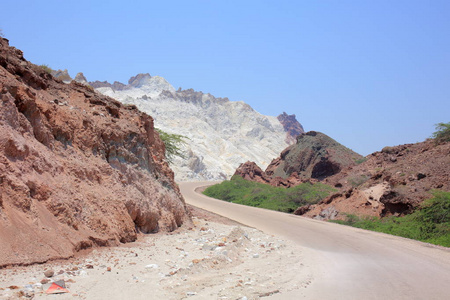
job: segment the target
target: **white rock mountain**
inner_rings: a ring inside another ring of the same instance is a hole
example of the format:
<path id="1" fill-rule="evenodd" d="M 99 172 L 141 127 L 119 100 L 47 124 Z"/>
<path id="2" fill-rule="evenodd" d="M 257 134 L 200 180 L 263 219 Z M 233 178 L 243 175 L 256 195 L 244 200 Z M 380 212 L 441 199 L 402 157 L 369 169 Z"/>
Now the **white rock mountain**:
<path id="1" fill-rule="evenodd" d="M 296 141 L 292 137 L 292 130 L 285 129 L 276 117 L 262 115 L 243 102 L 233 102 L 225 98 L 216 98 L 210 94 L 206 94 L 192 90 L 177 90 L 162 77 L 145 74 L 140 74 L 130 79 L 128 85 L 117 82 L 113 84 L 98 81 L 88 83 L 99 92 L 116 99 L 126 104 L 133 104 L 154 118 L 155 126 L 166 132 L 187 136 L 186 143 L 183 147 L 186 158 L 175 158 L 172 168 L 178 181 L 199 180 L 219 180 L 229 178 L 240 164 L 249 160 L 255 162 L 260 166 L 267 166 L 273 158 L 278 157 L 280 152 L 288 146 L 288 142 Z M 296 122 L 296 127 L 303 129 L 293 116 L 288 116 Z M 81 74 L 76 77 L 84 78 Z"/>

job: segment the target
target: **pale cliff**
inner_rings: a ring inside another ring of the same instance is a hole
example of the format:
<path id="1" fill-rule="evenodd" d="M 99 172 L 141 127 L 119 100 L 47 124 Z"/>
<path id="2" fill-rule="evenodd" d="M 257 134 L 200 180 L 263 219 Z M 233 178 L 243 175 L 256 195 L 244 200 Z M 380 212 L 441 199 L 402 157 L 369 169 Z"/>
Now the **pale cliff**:
<path id="1" fill-rule="evenodd" d="M 155 120 L 155 126 L 167 132 L 187 136 L 186 143 L 183 147 L 185 158 L 176 158 L 172 166 L 177 180 L 217 180 L 229 178 L 240 164 L 249 160 L 254 161 L 261 166 L 267 166 L 273 157 L 295 140 L 299 128 L 303 129 L 293 115 L 283 114 L 282 120 L 288 119 L 284 124 L 276 117 L 262 115 L 247 104 L 241 101 L 236 102 L 230 101 L 226 98 L 217 98 L 210 94 L 195 91 L 191 89 L 186 90 L 176 89 L 162 77 L 145 74 L 139 74 L 129 80 L 127 85 L 116 82 L 112 84 L 97 81 L 89 83 L 98 91 L 124 103 L 136 105 L 140 110 L 153 116 Z"/>

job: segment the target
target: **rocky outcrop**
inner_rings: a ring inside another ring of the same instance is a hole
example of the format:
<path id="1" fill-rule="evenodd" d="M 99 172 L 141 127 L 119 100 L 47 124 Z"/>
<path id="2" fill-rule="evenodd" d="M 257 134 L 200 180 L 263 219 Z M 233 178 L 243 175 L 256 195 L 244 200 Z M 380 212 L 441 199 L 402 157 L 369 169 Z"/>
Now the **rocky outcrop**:
<path id="1" fill-rule="evenodd" d="M 253 161 L 264 167 L 268 165 L 273 157 L 289 145 L 286 136 L 286 130 L 277 118 L 261 115 L 244 102 L 233 102 L 226 98 L 217 98 L 212 95 L 190 89 L 184 90 L 176 89 L 162 77 L 145 74 L 138 74 L 130 79 L 127 85 L 123 85 L 117 88 L 113 85 L 98 82 L 90 83 L 97 91 L 114 98 L 126 104 L 136 105 L 139 109 L 155 117 L 155 126 L 166 132 L 186 136 L 185 143 L 182 147 L 185 157 L 174 159 L 172 165 L 178 181 L 191 180 L 220 180 L 229 178 L 240 164 L 248 160 Z M 286 128 L 301 128 L 300 124 L 295 125 L 295 117 L 289 116 L 290 123 Z"/>
<path id="2" fill-rule="evenodd" d="M 64 82 L 68 83 L 73 80 L 72 79 L 69 74 L 67 69 L 63 70 L 52 70 L 51 73 L 52 76 Z"/>
<path id="3" fill-rule="evenodd" d="M 253 162 L 248 161 L 245 163 L 240 165 L 236 170 L 234 174 L 234 176 L 239 176 L 247 180 L 257 182 L 268 184 L 270 183 L 271 178 L 265 174 L 263 170 L 255 163 Z"/>
<path id="4" fill-rule="evenodd" d="M 286 142 L 289 144 L 294 144 L 296 141 L 297 137 L 305 132 L 302 125 L 297 121 L 295 114 L 289 115 L 285 112 L 281 113 L 277 118 L 283 126 L 285 131 L 286 131 Z"/>
<path id="5" fill-rule="evenodd" d="M 270 177 L 276 177 L 287 178 L 295 172 L 302 179 L 315 179 L 320 180 L 338 173 L 342 170 L 355 165 L 357 160 L 362 159 L 363 157 L 349 149 L 322 133 L 314 131 L 310 131 L 297 137 L 297 143 L 290 146 L 281 152 L 280 157 L 273 160 L 271 164 L 267 167 L 266 172 Z"/>
<path id="6" fill-rule="evenodd" d="M 313 183 L 309 180 L 301 181 L 297 173 L 293 173 L 290 177 L 285 179 L 280 177 L 272 177 L 266 174 L 257 164 L 253 162 L 248 161 L 240 165 L 236 170 L 233 176 L 239 176 L 247 180 L 262 183 L 267 184 L 278 187 L 292 187 L 297 185 L 303 182 L 308 182 Z"/>
<path id="7" fill-rule="evenodd" d="M 80 83 L 83 84 L 88 84 L 87 80 L 83 73 L 81 72 L 79 72 L 75 77 L 74 79 L 75 81 Z"/>
<path id="8" fill-rule="evenodd" d="M 311 131 L 310 132 L 302 134 L 297 137 L 297 143 L 288 147 L 282 151 L 279 157 L 273 160 L 264 172 L 260 171 L 259 167 L 253 162 L 248 162 L 242 165 L 236 170 L 235 174 L 249 180 L 266 183 L 275 186 L 291 187 L 299 184 L 303 182 L 308 182 L 312 183 L 323 180 L 328 177 L 338 173 L 343 169 L 347 169 L 355 165 L 357 161 L 363 157 L 340 144 L 324 134 L 319 132 Z"/>
<path id="9" fill-rule="evenodd" d="M 26 61 L 21 51 L 9 46 L 7 39 L 0 39 L 0 267 L 15 264 L 27 264 L 69 257 L 81 249 L 98 246 L 111 246 L 136 240 L 138 232 L 172 231 L 190 220 L 186 210 L 184 201 L 173 179 L 173 173 L 165 161 L 165 148 L 153 126 L 153 119 L 133 106 L 126 106 L 108 97 L 99 95 L 91 88 L 73 81 L 67 85 L 55 79 L 41 68 Z"/>
<path id="10" fill-rule="evenodd" d="M 450 192 L 450 146 L 450 142 L 437 144 L 432 139 L 424 142 L 383 148 L 381 151 L 370 154 L 359 164 L 327 178 L 323 182 L 338 188 L 340 192 L 325 199 L 320 204 L 299 208 L 295 213 L 313 218 L 332 205 L 339 213 L 336 218 L 344 218 L 343 212 L 358 215 L 380 217 L 393 215 L 400 216 L 411 213 L 426 199 L 432 197 L 431 192 L 436 189 Z"/>

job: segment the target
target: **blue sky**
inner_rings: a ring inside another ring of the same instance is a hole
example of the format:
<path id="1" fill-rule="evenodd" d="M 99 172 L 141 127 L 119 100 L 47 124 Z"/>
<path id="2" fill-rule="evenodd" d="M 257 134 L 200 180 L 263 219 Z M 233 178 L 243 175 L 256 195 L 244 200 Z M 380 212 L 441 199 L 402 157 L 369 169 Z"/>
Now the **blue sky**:
<path id="1" fill-rule="evenodd" d="M 36 64 L 46 64 L 55 69 L 68 69 L 73 78 L 80 71 L 90 80 L 126 81 L 139 72 L 165 77 L 174 87 L 191 88 L 235 101 L 245 101 L 262 114 L 275 116 L 284 111 L 295 114 L 306 130 L 315 130 L 323 132 L 350 148 L 364 155 L 381 150 L 383 146 L 423 141 L 433 133 L 435 123 L 450 122 L 450 1 L 379 0 L 263 1 L 27 1 L 2 1 L 0 27 L 11 45 L 23 50 L 25 58 Z"/>

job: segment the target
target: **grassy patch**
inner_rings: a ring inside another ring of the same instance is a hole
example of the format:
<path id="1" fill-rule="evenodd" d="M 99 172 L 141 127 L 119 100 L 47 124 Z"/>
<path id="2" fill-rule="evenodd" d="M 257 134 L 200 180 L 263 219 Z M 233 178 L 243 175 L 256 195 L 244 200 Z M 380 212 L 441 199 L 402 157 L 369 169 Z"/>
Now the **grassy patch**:
<path id="1" fill-rule="evenodd" d="M 368 158 L 362 157 L 364 158 L 356 159 L 355 162 L 356 164 L 360 164 L 368 160 L 366 159 Z"/>
<path id="2" fill-rule="evenodd" d="M 45 69 L 43 70 L 49 74 L 51 74 L 53 71 L 48 65 L 44 64 L 39 66 L 43 69 Z"/>
<path id="3" fill-rule="evenodd" d="M 318 183 L 314 184 L 306 183 L 301 184 L 292 188 L 274 187 L 267 184 L 258 183 L 246 180 L 239 176 L 233 176 L 230 181 L 225 181 L 219 184 L 207 188 L 203 193 L 208 196 L 230 202 L 279 211 L 291 213 L 300 206 L 307 204 L 313 204 L 318 202 L 330 194 L 334 189 L 326 185 Z"/>
<path id="4" fill-rule="evenodd" d="M 450 192 L 434 191 L 433 198 L 426 200 L 418 210 L 412 214 L 402 217 L 391 217 L 380 219 L 365 217 L 360 217 L 353 215 L 347 215 L 346 221 L 331 221 L 338 223 L 355 227 L 391 234 L 443 246 L 450 247 Z"/>

